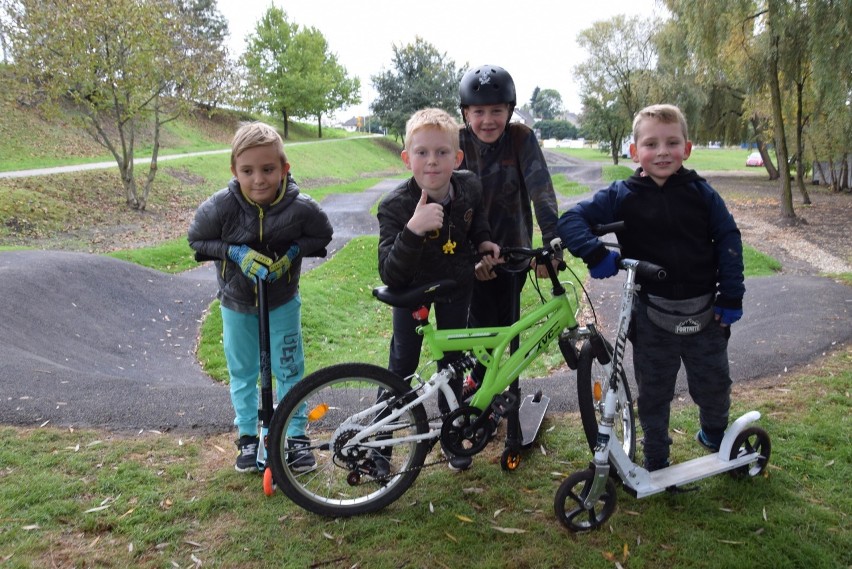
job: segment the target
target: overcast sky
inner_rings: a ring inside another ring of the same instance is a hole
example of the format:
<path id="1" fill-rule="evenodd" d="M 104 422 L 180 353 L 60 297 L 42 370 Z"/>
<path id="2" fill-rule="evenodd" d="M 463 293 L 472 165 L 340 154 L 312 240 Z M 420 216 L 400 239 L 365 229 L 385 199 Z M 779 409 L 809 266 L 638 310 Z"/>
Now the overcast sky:
<path id="1" fill-rule="evenodd" d="M 392 68 L 393 47 L 414 43 L 416 36 L 420 36 L 455 62 L 456 67 L 475 67 L 485 64 L 500 65 L 512 75 L 516 85 L 519 105 L 528 102 L 535 87 L 559 90 L 566 110 L 580 112 L 580 95 L 573 69 L 588 56 L 577 47 L 576 35 L 596 21 L 607 20 L 618 14 L 658 17 L 665 9 L 655 6 L 655 0 L 601 0 L 589 2 L 558 0 L 432 0 L 420 2 L 408 2 L 396 0 L 251 0 L 218 0 L 219 10 L 228 21 L 231 35 L 230 46 L 235 55 L 243 52 L 247 35 L 253 32 L 257 22 L 271 4 L 284 9 L 290 22 L 319 29 L 349 75 L 360 77 L 362 104 L 338 112 L 336 117 L 340 120 L 369 113 L 368 106 L 377 97 L 369 78 Z"/>

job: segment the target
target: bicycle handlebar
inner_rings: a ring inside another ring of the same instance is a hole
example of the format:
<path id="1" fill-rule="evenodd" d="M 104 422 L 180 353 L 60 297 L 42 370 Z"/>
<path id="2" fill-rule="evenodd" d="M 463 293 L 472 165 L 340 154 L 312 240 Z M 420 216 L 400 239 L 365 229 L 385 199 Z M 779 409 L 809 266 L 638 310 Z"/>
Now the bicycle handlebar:
<path id="1" fill-rule="evenodd" d="M 613 223 L 605 224 L 601 224 L 595 225 L 590 228 L 593 235 L 600 237 L 609 233 L 617 233 L 625 228 L 625 221 L 618 221 Z"/>
<path id="2" fill-rule="evenodd" d="M 224 260 L 217 257 L 206 255 L 196 251 L 194 257 L 196 262 L 219 261 Z M 323 248 L 308 255 L 303 255 L 303 257 L 314 257 L 325 258 L 327 255 L 327 250 Z"/>

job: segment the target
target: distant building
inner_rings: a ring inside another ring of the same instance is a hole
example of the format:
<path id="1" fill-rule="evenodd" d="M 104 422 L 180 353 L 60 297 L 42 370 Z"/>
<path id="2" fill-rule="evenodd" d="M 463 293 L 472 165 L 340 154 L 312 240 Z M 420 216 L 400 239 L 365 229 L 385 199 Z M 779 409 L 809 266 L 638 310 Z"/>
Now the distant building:
<path id="1" fill-rule="evenodd" d="M 522 123 L 531 128 L 532 128 L 535 122 L 536 122 L 533 116 L 529 112 L 522 109 L 518 107 L 515 107 L 513 114 L 509 122 Z"/>

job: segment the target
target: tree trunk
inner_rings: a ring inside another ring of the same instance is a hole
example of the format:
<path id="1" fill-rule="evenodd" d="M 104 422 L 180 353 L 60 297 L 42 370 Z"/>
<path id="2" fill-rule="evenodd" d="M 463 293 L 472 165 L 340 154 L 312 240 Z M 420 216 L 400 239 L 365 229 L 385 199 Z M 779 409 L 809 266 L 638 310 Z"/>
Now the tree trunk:
<path id="1" fill-rule="evenodd" d="M 317 114 L 318 134 L 318 138 L 322 138 L 322 127 L 321 114 Z"/>
<path id="2" fill-rule="evenodd" d="M 755 140 L 759 152 L 762 158 L 769 180 L 775 180 L 779 178 L 779 174 L 772 161 L 769 155 L 760 120 L 758 116 L 755 113 L 750 119 L 755 135 Z"/>
<path id="3" fill-rule="evenodd" d="M 281 111 L 282 113 L 284 128 L 284 139 L 289 139 L 289 131 L 288 116 L 287 109 L 283 107 Z"/>
<path id="4" fill-rule="evenodd" d="M 795 220 L 796 216 L 793 208 L 791 183 L 789 171 L 787 143 L 785 133 L 783 116 L 778 63 L 780 38 L 774 28 L 776 23 L 770 10 L 768 23 L 772 37 L 771 55 L 769 59 L 768 80 L 770 91 L 775 137 L 776 152 L 780 174 L 780 206 L 782 219 Z"/>
<path id="5" fill-rule="evenodd" d="M 804 205 L 809 205 L 812 203 L 804 182 L 805 169 L 804 160 L 804 143 L 803 138 L 804 124 L 805 120 L 803 114 L 803 98 L 804 82 L 800 80 L 797 84 L 797 90 L 796 94 L 797 100 L 796 123 L 796 181 L 799 191 L 802 196 Z"/>

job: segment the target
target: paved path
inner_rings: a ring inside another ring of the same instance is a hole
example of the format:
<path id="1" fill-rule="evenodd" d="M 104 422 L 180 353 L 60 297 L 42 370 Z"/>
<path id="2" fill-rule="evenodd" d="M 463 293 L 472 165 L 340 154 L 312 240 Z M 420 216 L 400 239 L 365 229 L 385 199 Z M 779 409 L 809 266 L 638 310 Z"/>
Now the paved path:
<path id="1" fill-rule="evenodd" d="M 215 295 L 216 285 L 209 265 L 174 277 L 104 256 L 50 251 L 0 252 L 0 298 L 3 304 L 0 339 L 0 424 L 93 427 L 130 431 L 150 429 L 219 433 L 233 428 L 228 391 L 201 371 L 193 352 L 203 312 Z M 730 352 L 735 382 L 779 374 L 786 369 L 813 360 L 837 344 L 848 342 L 852 333 L 849 316 L 852 297 L 850 289 L 825 278 L 800 276 L 777 276 L 747 280 L 745 316 L 735 327 Z M 389 180 L 364 193 L 330 196 L 321 203 L 335 227 L 335 238 L 329 249 L 331 256 L 352 236 L 377 233 L 377 224 L 369 209 L 397 180 Z M 574 375 L 558 372 L 549 378 L 524 380 L 521 387 L 527 392 L 540 388 L 552 397 L 551 410 L 576 410 Z M 619 284 L 616 279 L 592 282 L 591 297 L 604 323 L 611 322 Z M 584 168 L 583 175 L 594 190 L 604 185 Z M 558 162 L 556 168 L 577 166 L 569 160 Z M 560 211 L 574 201 L 563 200 Z"/>

